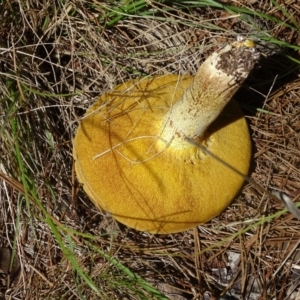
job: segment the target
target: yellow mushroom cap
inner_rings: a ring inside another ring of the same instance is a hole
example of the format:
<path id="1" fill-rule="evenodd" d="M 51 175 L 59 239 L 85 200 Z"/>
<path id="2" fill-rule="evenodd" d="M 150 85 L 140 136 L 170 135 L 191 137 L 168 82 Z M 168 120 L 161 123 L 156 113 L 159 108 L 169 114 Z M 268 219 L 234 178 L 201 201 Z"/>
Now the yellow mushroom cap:
<path id="1" fill-rule="evenodd" d="M 183 231 L 210 220 L 224 210 L 230 203 L 243 185 L 244 179 L 219 161 L 204 153 L 193 145 L 187 143 L 182 149 L 176 149 L 161 139 L 163 118 L 190 85 L 192 76 L 165 75 L 127 82 L 118 86 L 113 90 L 105 94 L 93 105 L 89 108 L 78 129 L 74 141 L 74 156 L 76 173 L 86 192 L 96 205 L 113 215 L 119 222 L 139 230 L 154 233 L 171 233 Z M 218 118 L 211 125 L 204 136 L 198 142 L 219 158 L 244 174 L 248 174 L 251 152 L 251 143 L 247 125 L 239 106 L 232 100 Z"/>

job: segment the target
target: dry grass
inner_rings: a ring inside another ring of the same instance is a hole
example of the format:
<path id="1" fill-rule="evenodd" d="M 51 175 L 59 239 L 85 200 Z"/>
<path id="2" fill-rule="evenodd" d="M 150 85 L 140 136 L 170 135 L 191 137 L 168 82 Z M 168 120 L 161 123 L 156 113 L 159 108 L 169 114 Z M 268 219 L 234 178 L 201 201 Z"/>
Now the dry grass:
<path id="1" fill-rule="evenodd" d="M 282 212 L 283 206 L 271 199 L 251 184 L 246 185 L 241 194 L 226 211 L 210 222 L 192 231 L 164 236 L 155 236 L 125 228 L 94 207 L 75 179 L 72 157 L 72 138 L 77 125 L 86 108 L 102 94 L 118 83 L 149 74 L 194 74 L 201 61 L 213 50 L 224 43 L 235 39 L 237 34 L 259 36 L 264 58 L 237 95 L 251 126 L 253 145 L 253 165 L 250 177 L 266 189 L 283 192 L 296 202 L 300 195 L 300 94 L 298 54 L 300 41 L 297 31 L 299 6 L 296 2 L 279 6 L 273 1 L 239 1 L 239 8 L 263 13 L 278 20 L 267 20 L 260 16 L 239 15 L 221 6 L 218 10 L 214 5 L 170 4 L 150 2 L 139 9 L 114 13 L 112 9 L 126 5 L 132 1 L 118 3 L 81 0 L 55 1 L 22 1 L 0 0 L 0 176 L 0 299 L 165 299 L 147 284 L 151 284 L 171 299 L 214 299 L 234 294 L 243 299 L 272 299 L 294 299 L 299 291 L 299 222 L 291 214 Z M 236 2 L 224 1 L 237 8 Z M 7 267 L 7 261 L 14 261 L 13 266 Z M 239 255 L 232 263 L 234 252 Z M 230 263 L 232 273 L 225 267 Z M 287 47 L 279 49 L 280 44 Z"/>

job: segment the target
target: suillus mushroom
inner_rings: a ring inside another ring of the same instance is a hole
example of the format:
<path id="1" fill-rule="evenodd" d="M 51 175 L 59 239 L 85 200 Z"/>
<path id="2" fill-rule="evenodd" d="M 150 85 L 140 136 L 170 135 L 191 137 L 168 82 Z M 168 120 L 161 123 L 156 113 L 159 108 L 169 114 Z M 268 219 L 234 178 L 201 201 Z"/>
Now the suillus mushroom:
<path id="1" fill-rule="evenodd" d="M 252 69 L 259 56 L 252 41 L 241 42 L 230 44 L 212 53 L 200 67 L 195 77 L 176 75 L 162 75 L 125 82 L 100 97 L 98 101 L 88 109 L 77 130 L 73 150 L 76 174 L 84 189 L 95 204 L 112 215 L 116 220 L 135 229 L 155 233 L 172 233 L 185 230 L 206 222 L 215 217 L 229 205 L 243 185 L 244 179 L 219 161 L 224 161 L 243 174 L 248 174 L 251 152 L 251 144 L 247 124 L 237 103 L 231 99 L 234 94 Z M 191 143 L 187 139 L 196 141 L 220 159 L 218 161 Z"/>

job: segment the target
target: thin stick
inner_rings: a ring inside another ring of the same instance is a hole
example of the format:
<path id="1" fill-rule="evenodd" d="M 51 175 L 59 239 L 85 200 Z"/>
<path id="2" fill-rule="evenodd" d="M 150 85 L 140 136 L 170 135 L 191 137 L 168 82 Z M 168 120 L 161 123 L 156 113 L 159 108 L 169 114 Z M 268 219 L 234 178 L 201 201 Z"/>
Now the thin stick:
<path id="1" fill-rule="evenodd" d="M 206 148 L 202 146 L 202 145 L 187 137 L 185 137 L 185 140 L 194 146 L 202 150 L 205 154 L 209 155 L 232 171 L 244 178 L 244 180 L 256 187 L 259 191 L 263 192 L 271 198 L 283 204 L 289 212 L 293 214 L 299 221 L 300 219 L 300 212 L 297 207 L 293 202 L 288 196 L 281 192 L 273 191 L 275 192 L 270 192 L 263 187 L 252 179 L 239 171 L 226 162 L 222 160 Z"/>

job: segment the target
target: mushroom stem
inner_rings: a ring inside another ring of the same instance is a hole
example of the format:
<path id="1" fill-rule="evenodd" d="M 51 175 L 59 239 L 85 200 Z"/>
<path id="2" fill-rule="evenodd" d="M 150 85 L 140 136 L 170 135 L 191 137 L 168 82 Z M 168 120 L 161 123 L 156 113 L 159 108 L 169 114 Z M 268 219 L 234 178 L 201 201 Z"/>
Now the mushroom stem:
<path id="1" fill-rule="evenodd" d="M 232 97 L 242 84 L 254 66 L 259 57 L 259 53 L 255 49 L 255 44 L 245 40 L 245 42 L 231 44 L 226 46 L 208 57 L 200 67 L 193 81 L 190 86 L 184 93 L 182 97 L 172 107 L 165 117 L 163 122 L 161 138 L 168 144 L 172 143 L 172 147 L 179 148 L 184 148 L 188 144 L 183 140 L 187 137 L 191 139 L 202 138 L 210 124 L 215 120 Z"/>

